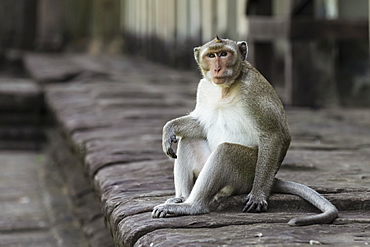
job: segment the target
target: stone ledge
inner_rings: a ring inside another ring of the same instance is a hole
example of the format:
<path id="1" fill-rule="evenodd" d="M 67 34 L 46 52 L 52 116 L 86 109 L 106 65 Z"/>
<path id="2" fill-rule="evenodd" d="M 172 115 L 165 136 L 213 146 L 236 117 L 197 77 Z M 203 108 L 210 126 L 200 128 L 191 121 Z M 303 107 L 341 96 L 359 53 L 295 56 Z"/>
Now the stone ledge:
<path id="1" fill-rule="evenodd" d="M 23 79 L 16 80 L 12 79 L 1 79 L 0 84 L 0 112 L 29 112 L 39 112 L 43 105 L 42 95 L 42 91 L 38 84 L 31 80 Z"/>
<path id="2" fill-rule="evenodd" d="M 245 196 L 235 196 L 222 201 L 217 210 L 207 215 L 190 216 L 159 219 L 152 219 L 150 213 L 154 206 L 164 201 L 173 194 L 172 164 L 161 152 L 161 128 L 167 120 L 188 113 L 194 106 L 194 77 L 184 72 L 174 71 L 144 63 L 140 64 L 141 73 L 137 71 L 122 58 L 121 77 L 114 77 L 116 81 L 97 81 L 93 78 L 89 83 L 77 81 L 73 83 L 46 85 L 46 101 L 60 131 L 77 159 L 81 164 L 100 202 L 104 217 L 117 246 L 164 246 L 197 245 L 207 246 L 222 245 L 245 245 L 250 244 L 293 245 L 308 244 L 311 240 L 331 244 L 365 244 L 370 233 L 370 229 L 365 226 L 370 223 L 369 200 L 370 168 L 368 164 L 369 156 L 365 131 L 370 129 L 369 121 L 360 114 L 362 120 L 354 125 L 348 118 L 355 112 L 338 112 L 294 110 L 288 114 L 292 126 L 293 140 L 292 147 L 287 156 L 288 164 L 283 164 L 278 176 L 282 178 L 300 182 L 315 187 L 340 209 L 340 217 L 331 225 L 319 225 L 295 228 L 285 224 L 290 218 L 305 214 L 316 213 L 315 209 L 299 198 L 288 195 L 275 195 L 271 197 L 269 212 L 260 214 L 248 214 L 240 213 Z M 343 143 L 356 148 L 349 149 L 343 148 Z M 355 138 L 356 130 L 362 136 Z M 340 144 L 341 148 L 331 148 Z M 342 117 L 333 119 L 333 115 Z M 330 148 L 318 148 L 322 145 Z"/>
<path id="3" fill-rule="evenodd" d="M 44 137 L 41 129 L 44 121 L 43 108 L 44 104 L 43 97 L 43 92 L 40 86 L 32 80 L 28 79 L 0 78 L 0 148 L 7 150 L 16 149 L 31 150 L 40 149 L 42 141 L 44 141 Z"/>
<path id="4" fill-rule="evenodd" d="M 76 156 L 71 152 L 70 148 L 63 137 L 59 132 L 54 129 L 48 129 L 47 134 L 48 140 L 51 140 L 46 149 L 48 157 L 57 165 L 65 183 L 68 191 L 68 195 L 72 203 L 72 208 L 74 215 L 78 220 L 88 242 L 90 247 L 99 247 L 103 246 L 110 247 L 114 247 L 114 242 L 110 234 L 106 229 L 104 222 L 104 215 L 101 213 L 99 200 L 96 200 L 95 192 L 94 191 L 87 176 L 85 176 L 84 170 Z"/>

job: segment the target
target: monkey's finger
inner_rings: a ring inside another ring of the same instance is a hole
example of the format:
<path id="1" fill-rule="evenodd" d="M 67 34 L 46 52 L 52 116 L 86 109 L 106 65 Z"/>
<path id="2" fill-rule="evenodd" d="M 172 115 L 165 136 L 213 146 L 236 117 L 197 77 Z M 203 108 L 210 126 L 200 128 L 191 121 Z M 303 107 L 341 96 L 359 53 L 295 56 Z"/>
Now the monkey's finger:
<path id="1" fill-rule="evenodd" d="M 153 209 L 152 214 L 152 218 L 158 218 L 157 211 L 157 209 Z"/>
<path id="2" fill-rule="evenodd" d="M 266 200 L 262 200 L 260 201 L 255 202 L 256 205 L 257 203 L 256 212 L 263 212 L 267 211 L 267 208 L 268 204 Z"/>
<path id="3" fill-rule="evenodd" d="M 162 218 L 166 217 L 167 214 L 165 210 L 157 209 L 159 208 L 154 208 L 154 210 L 152 212 L 152 217 L 155 218 Z"/>
<path id="4" fill-rule="evenodd" d="M 267 211 L 267 207 L 268 205 L 266 201 L 264 200 L 262 201 L 255 202 L 251 201 L 248 201 L 246 205 L 243 210 L 243 212 L 247 212 L 256 213 Z"/>
<path id="5" fill-rule="evenodd" d="M 171 143 L 177 143 L 178 142 L 178 138 L 177 140 L 176 135 L 171 135 L 170 139 Z"/>
<path id="6" fill-rule="evenodd" d="M 254 209 L 255 205 L 251 202 L 249 200 L 249 203 L 248 201 L 242 211 L 243 212 L 254 212 Z"/>
<path id="7" fill-rule="evenodd" d="M 249 194 L 246 199 L 246 204 L 243 210 L 243 212 L 252 212 L 250 213 L 256 212 L 260 212 L 258 211 L 259 203 L 259 202 L 254 200 L 252 195 L 250 194 Z"/>
<path id="8" fill-rule="evenodd" d="M 168 148 L 167 153 L 168 156 L 172 158 L 176 159 L 177 157 L 176 153 L 174 152 L 172 148 Z"/>
<path id="9" fill-rule="evenodd" d="M 261 212 L 259 210 L 259 204 L 257 203 L 253 203 L 250 205 L 246 205 L 245 210 L 244 212 L 255 213 Z"/>
<path id="10" fill-rule="evenodd" d="M 166 213 L 165 211 L 161 211 L 160 213 L 159 211 L 159 216 L 157 217 L 161 218 L 165 218 L 167 214 Z"/>
<path id="11" fill-rule="evenodd" d="M 246 199 L 244 208 L 243 208 L 242 212 L 249 212 L 251 205 L 252 207 L 253 202 L 252 202 L 250 194 L 249 194 Z"/>
<path id="12" fill-rule="evenodd" d="M 261 212 L 263 212 L 267 211 L 268 205 L 267 201 L 263 200 L 262 203 L 261 208 Z"/>
<path id="13" fill-rule="evenodd" d="M 261 203 L 257 203 L 256 212 L 262 212 L 263 208 L 263 204 Z"/>

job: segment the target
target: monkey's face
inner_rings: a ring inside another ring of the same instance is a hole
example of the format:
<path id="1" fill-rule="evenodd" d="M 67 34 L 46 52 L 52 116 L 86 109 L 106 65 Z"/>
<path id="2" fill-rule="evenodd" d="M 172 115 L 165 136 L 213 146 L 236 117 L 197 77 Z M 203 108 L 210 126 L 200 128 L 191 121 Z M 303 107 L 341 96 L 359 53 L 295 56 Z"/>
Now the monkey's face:
<path id="1" fill-rule="evenodd" d="M 222 47 L 221 49 L 208 49 L 202 57 L 202 68 L 205 72 L 205 76 L 216 84 L 221 85 L 227 83 L 230 78 L 233 74 L 233 68 L 236 62 L 234 52 L 226 47 Z"/>
<path id="2" fill-rule="evenodd" d="M 194 51 L 195 58 L 198 63 L 205 78 L 220 86 L 230 86 L 240 73 L 242 59 L 243 57 L 240 51 L 237 43 L 229 40 L 224 40 L 217 38 L 216 39 L 200 47 L 195 48 Z"/>

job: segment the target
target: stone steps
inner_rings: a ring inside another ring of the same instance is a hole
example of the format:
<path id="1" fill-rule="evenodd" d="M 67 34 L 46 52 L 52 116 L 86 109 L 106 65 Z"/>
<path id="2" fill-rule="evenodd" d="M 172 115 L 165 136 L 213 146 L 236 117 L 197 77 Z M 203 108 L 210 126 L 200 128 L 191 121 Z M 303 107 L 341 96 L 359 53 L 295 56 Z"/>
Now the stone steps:
<path id="1" fill-rule="evenodd" d="M 151 219 L 151 210 L 156 205 L 162 203 L 174 194 L 172 164 L 161 151 L 161 129 L 167 120 L 186 114 L 193 109 L 198 75 L 185 71 L 177 71 L 145 62 L 122 57 L 104 57 L 99 60 L 88 56 L 64 55 L 57 60 L 38 54 L 35 60 L 29 55 L 26 62 L 30 64 L 34 61 L 32 70 L 39 69 L 38 62 L 44 71 L 52 71 L 57 65 L 74 62 L 79 75 L 67 83 L 53 83 L 52 73 L 48 74 L 45 87 L 45 101 L 56 122 L 48 141 L 55 150 L 52 155 L 67 170 L 85 174 L 88 181 L 72 192 L 72 197 L 80 194 L 77 204 L 92 205 L 90 199 L 84 199 L 83 194 L 94 193 L 103 213 L 95 218 L 104 220 L 117 246 L 217 246 L 221 245 L 240 246 L 255 244 L 277 246 L 292 246 L 314 243 L 353 246 L 368 243 L 370 216 L 370 163 L 370 118 L 369 111 L 365 109 L 312 110 L 291 108 L 287 111 L 293 137 L 291 148 L 277 176 L 283 179 L 301 182 L 316 189 L 336 205 L 340 211 L 340 217 L 330 225 L 317 225 L 302 227 L 289 227 L 286 223 L 290 218 L 318 212 L 304 201 L 292 195 L 272 195 L 268 213 L 250 214 L 240 213 L 245 195 L 236 196 L 222 200 L 212 213 L 204 215 Z M 102 228 L 92 227 L 91 214 L 85 214 L 88 229 L 97 234 Z M 70 172 L 66 177 L 73 181 L 77 179 Z M 58 71 L 56 79 L 64 76 Z M 40 75 L 37 70 L 30 74 Z M 64 150 L 71 150 L 68 156 Z"/>
<path id="2" fill-rule="evenodd" d="M 42 129 L 44 121 L 44 110 L 43 92 L 39 85 L 33 81 L 28 79 L 22 79 L 0 78 L 0 149 L 4 150 L 5 149 L 10 150 L 14 149 L 19 150 L 36 150 L 41 148 L 44 137 Z"/>

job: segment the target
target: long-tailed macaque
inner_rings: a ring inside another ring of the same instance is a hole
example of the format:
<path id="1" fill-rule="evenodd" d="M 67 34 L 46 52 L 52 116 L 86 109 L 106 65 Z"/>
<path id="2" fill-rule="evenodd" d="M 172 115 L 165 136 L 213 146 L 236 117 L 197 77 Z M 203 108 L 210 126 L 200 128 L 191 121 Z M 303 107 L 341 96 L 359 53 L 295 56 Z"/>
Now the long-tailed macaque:
<path id="1" fill-rule="evenodd" d="M 261 212 L 267 210 L 267 200 L 271 192 L 286 193 L 298 195 L 320 209 L 323 213 L 300 218 L 294 218 L 289 221 L 289 225 L 303 225 L 332 222 L 338 215 L 337 208 L 315 191 L 302 184 L 283 181 L 275 177 L 289 147 L 291 138 L 286 116 L 281 101 L 272 87 L 268 82 L 246 59 L 248 51 L 247 43 L 243 41 L 239 42 L 217 38 L 199 47 L 194 48 L 194 55 L 203 75 L 198 86 L 196 107 L 190 114 L 167 122 L 163 129 L 163 150 L 168 156 L 176 159 L 174 165 L 175 198 L 170 199 L 154 208 L 152 214 L 153 218 L 170 216 L 202 214 L 209 212 L 209 202 L 220 192 L 231 194 L 248 194 L 243 212 Z M 178 141 L 177 155 L 171 146 Z"/>

